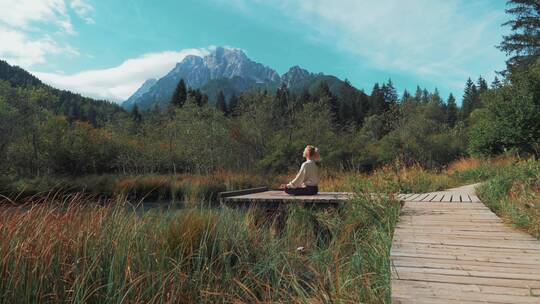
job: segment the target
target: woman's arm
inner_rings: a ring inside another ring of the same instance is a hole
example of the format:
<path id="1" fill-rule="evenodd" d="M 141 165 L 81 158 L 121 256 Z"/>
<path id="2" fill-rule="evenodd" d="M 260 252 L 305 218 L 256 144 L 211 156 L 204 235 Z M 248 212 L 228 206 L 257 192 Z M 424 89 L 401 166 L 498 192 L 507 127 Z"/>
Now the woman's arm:
<path id="1" fill-rule="evenodd" d="M 306 172 L 305 168 L 305 164 L 302 164 L 302 165 L 299 171 L 294 179 L 288 184 L 287 185 L 288 188 L 297 188 L 301 186 L 304 182 L 304 180 Z"/>

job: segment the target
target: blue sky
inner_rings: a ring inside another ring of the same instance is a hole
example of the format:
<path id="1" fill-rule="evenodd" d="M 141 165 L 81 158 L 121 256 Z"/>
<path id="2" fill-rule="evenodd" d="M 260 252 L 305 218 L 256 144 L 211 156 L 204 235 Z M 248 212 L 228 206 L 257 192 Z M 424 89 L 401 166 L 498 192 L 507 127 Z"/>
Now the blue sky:
<path id="1" fill-rule="evenodd" d="M 148 1 L 138 0 L 117 1 L 95 0 L 0 0 L 0 58 L 29 70 L 48 83 L 87 95 L 117 101 L 125 100 L 146 79 L 162 76 L 187 54 L 205 55 L 216 44 L 244 49 L 250 58 L 276 69 L 281 75 L 294 65 L 299 65 L 313 72 L 321 72 L 349 79 L 352 84 L 369 92 L 375 82 L 381 82 L 391 78 L 400 92 L 406 88 L 413 91 L 417 84 L 432 90 L 437 87 L 445 99 L 451 91 L 460 98 L 466 78 L 482 75 L 491 82 L 495 72 L 504 68 L 505 55 L 495 48 L 505 31 L 500 25 L 506 20 L 504 0 L 459 0 L 449 1 L 427 0 L 404 1 L 392 0 L 251 0 Z"/>

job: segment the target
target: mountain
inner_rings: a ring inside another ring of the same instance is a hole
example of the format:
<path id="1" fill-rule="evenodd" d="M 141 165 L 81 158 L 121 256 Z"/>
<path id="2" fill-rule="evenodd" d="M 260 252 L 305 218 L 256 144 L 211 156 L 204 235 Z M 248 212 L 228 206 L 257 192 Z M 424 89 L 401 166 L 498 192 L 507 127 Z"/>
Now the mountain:
<path id="1" fill-rule="evenodd" d="M 127 109 L 131 109 L 134 105 L 137 99 L 150 90 L 153 85 L 157 82 L 157 79 L 147 79 L 142 85 L 139 89 L 122 104 L 123 107 Z"/>
<path id="2" fill-rule="evenodd" d="M 287 72 L 280 76 L 275 70 L 249 59 L 243 51 L 231 48 L 217 47 L 214 51 L 204 57 L 190 55 L 186 57 L 164 76 L 157 81 L 152 79 L 147 81 L 128 99 L 121 106 L 128 110 L 136 103 L 142 111 L 151 108 L 156 104 L 162 107 L 168 104 L 175 89 L 180 79 L 184 79 L 187 86 L 199 90 L 208 96 L 211 103 L 215 102 L 220 91 L 222 91 L 228 100 L 233 94 L 238 96 L 242 93 L 252 89 L 260 89 L 274 92 L 284 82 L 292 93 L 299 94 L 304 90 L 314 93 L 323 81 L 327 83 L 332 93 L 338 96 L 344 82 L 336 77 L 331 75 L 318 74 L 312 73 L 298 66 L 291 67 Z"/>
<path id="3" fill-rule="evenodd" d="M 31 90 L 37 88 L 44 90 L 53 97 L 51 100 L 44 101 L 40 101 L 39 105 L 55 114 L 65 116 L 70 120 L 77 120 L 88 121 L 95 125 L 98 125 L 105 121 L 110 121 L 116 115 L 124 111 L 121 107 L 108 101 L 91 99 L 69 91 L 57 89 L 45 84 L 35 76 L 20 67 L 11 65 L 5 61 L 0 60 L 0 82 L 4 81 L 8 83 L 11 87 Z M 0 91 L 0 99 L 4 97 Z"/>
<path id="4" fill-rule="evenodd" d="M 290 88 L 293 87 L 301 87 L 306 85 L 307 83 L 315 78 L 315 74 L 311 73 L 308 71 L 297 66 L 292 66 L 286 73 L 282 75 L 281 80 L 284 83 Z"/>
<path id="5" fill-rule="evenodd" d="M 215 86 L 220 82 L 230 82 L 223 79 L 229 79 L 232 86 L 244 89 L 257 84 L 275 83 L 279 83 L 280 77 L 274 70 L 259 63 L 253 61 L 247 57 L 242 50 L 230 48 L 218 47 L 212 52 L 203 58 L 191 55 L 187 56 L 168 73 L 148 88 L 143 89 L 144 93 L 140 94 L 142 87 L 121 105 L 125 108 L 130 107 L 136 103 L 140 109 L 147 109 L 156 104 L 163 106 L 168 103 L 180 79 L 184 79 L 187 86 L 196 89 L 200 88 L 208 84 L 212 80 L 218 80 L 215 85 L 210 84 L 210 87 Z"/>

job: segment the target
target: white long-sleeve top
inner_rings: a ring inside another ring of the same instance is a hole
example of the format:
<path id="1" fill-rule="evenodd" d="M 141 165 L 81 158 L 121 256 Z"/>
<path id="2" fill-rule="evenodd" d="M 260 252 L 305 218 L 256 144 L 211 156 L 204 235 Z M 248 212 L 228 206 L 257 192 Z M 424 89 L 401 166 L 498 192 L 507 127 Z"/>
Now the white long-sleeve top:
<path id="1" fill-rule="evenodd" d="M 317 186 L 319 182 L 318 169 L 315 161 L 311 160 L 306 160 L 301 166 L 301 167 L 295 178 L 286 186 L 289 188 L 296 188 L 306 186 Z"/>

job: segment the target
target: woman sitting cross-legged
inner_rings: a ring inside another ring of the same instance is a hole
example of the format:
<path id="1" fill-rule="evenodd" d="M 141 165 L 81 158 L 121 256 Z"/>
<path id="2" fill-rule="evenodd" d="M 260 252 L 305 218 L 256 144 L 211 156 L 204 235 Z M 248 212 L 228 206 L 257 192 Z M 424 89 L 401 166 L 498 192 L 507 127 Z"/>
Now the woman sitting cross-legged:
<path id="1" fill-rule="evenodd" d="M 314 162 L 320 159 L 320 156 L 317 148 L 308 144 L 303 152 L 303 156 L 306 160 L 301 166 L 300 170 L 296 176 L 289 184 L 283 185 L 282 184 L 280 188 L 284 190 L 287 194 L 294 195 L 314 195 L 318 193 L 318 186 L 319 180 L 317 164 Z"/>

